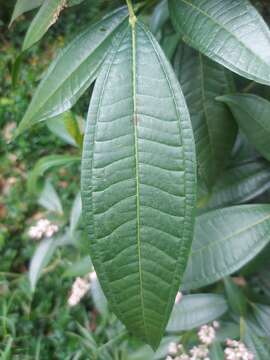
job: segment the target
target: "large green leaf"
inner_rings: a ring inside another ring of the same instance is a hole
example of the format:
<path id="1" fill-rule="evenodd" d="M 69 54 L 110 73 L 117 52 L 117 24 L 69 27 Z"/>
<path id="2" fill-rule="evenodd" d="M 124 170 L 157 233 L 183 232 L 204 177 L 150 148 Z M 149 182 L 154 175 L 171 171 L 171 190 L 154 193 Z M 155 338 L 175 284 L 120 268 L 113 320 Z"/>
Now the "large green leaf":
<path id="1" fill-rule="evenodd" d="M 212 193 L 205 207 L 206 210 L 214 209 L 232 205 L 240 204 L 251 200 L 263 193 L 270 187 L 270 164 L 262 159 L 261 160 L 253 161 L 241 164 L 227 169 L 214 186 Z"/>
<path id="2" fill-rule="evenodd" d="M 176 53 L 174 67 L 184 93 L 190 113 L 195 139 L 199 174 L 209 187 L 211 186 L 224 168 L 229 157 L 237 134 L 237 127 L 231 114 L 225 106 L 220 106 L 221 104 L 214 99 L 219 95 L 230 93 L 233 87 L 226 69 L 181 42 Z"/>
<path id="3" fill-rule="evenodd" d="M 270 241 L 270 205 L 241 205 L 212 211 L 198 217 L 196 221 L 195 232 L 195 237 L 192 245 L 192 249 L 187 268 L 182 285 L 182 289 L 195 289 L 213 283 L 238 270 L 256 256 Z"/>
<path id="4" fill-rule="evenodd" d="M 129 27 L 118 34 L 114 41 L 113 49 L 105 64 L 97 81 L 89 109 L 83 154 L 82 171 L 82 189 L 83 211 L 88 230 L 91 256 L 102 287 L 112 309 L 129 330 L 156 349 L 165 329 L 186 264 L 192 238 L 196 169 L 194 144 L 189 114 L 180 87 L 171 67 L 153 36 L 138 23 L 133 30 Z"/>
<path id="5" fill-rule="evenodd" d="M 18 134 L 32 125 L 39 122 L 56 116 L 71 108 L 72 106 L 96 78 L 97 74 L 111 44 L 113 34 L 125 20 L 127 16 L 127 11 L 125 7 L 117 10 L 110 14 L 105 18 L 88 28 L 74 39 L 54 60 L 40 84 L 19 126 L 17 133 Z"/>
<path id="6" fill-rule="evenodd" d="M 269 140 L 270 136 L 270 124 L 269 120 L 270 106 L 270 102 L 258 96 L 250 94 L 236 94 L 232 95 L 228 95 L 217 98 L 221 101 L 224 102 L 228 105 L 235 117 L 241 129 L 248 139 L 261 154 L 268 160 L 270 160 L 270 144 Z"/>
<path id="7" fill-rule="evenodd" d="M 35 43 L 41 39 L 41 38 L 47 31 L 57 20 L 66 3 L 66 0 L 44 0 L 44 2 L 31 23 L 26 34 L 23 44 L 23 51 L 31 47 Z"/>
<path id="8" fill-rule="evenodd" d="M 10 26 L 14 21 L 15 19 L 24 13 L 40 6 L 45 1 L 43 0 L 17 0 L 14 9 L 10 23 Z"/>
<path id="9" fill-rule="evenodd" d="M 184 41 L 215 61 L 235 72 L 243 76 L 263 84 L 270 85 L 270 31 L 260 15 L 248 0 L 206 0 L 169 0 L 169 6 L 172 20 L 175 27 L 183 36 Z"/>
<path id="10" fill-rule="evenodd" d="M 167 331 L 172 332 L 177 332 L 190 330 L 212 321 L 216 319 L 225 313 L 228 309 L 227 304 L 223 296 L 219 295 L 211 294 L 197 294 L 193 295 L 187 295 L 183 297 L 179 303 L 175 304 L 167 327 Z"/>

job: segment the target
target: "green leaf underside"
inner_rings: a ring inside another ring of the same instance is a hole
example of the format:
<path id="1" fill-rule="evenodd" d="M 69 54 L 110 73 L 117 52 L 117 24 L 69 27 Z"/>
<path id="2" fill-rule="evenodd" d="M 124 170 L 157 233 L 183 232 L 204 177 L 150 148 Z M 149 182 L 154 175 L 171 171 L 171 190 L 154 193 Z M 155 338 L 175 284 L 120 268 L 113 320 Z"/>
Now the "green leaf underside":
<path id="1" fill-rule="evenodd" d="M 45 0 L 44 2 L 31 23 L 26 34 L 23 44 L 23 51 L 31 47 L 35 43 L 40 40 L 47 31 L 57 20 L 59 15 L 65 4 L 65 0 Z"/>
<path id="2" fill-rule="evenodd" d="M 211 210 L 222 207 L 244 203 L 251 200 L 260 195 L 268 189 L 270 188 L 270 164 L 262 159 L 257 161 L 252 161 L 235 166 L 226 170 L 222 176 L 217 182 L 213 188 L 213 191 L 208 202 L 203 210 Z"/>
<path id="3" fill-rule="evenodd" d="M 207 56 L 238 74 L 266 85 L 270 85 L 270 31 L 260 15 L 248 0 L 181 0 L 169 0 L 169 4 L 171 16 L 174 26 L 183 36 L 184 41 Z"/>
<path id="4" fill-rule="evenodd" d="M 188 46 L 182 43 L 178 48 L 175 60 L 174 66 L 189 108 L 195 139 L 199 174 L 209 187 L 213 184 L 224 168 L 229 157 L 237 134 L 237 127 L 231 114 L 225 106 L 221 106 L 215 99 L 218 95 L 230 93 L 232 89 L 231 83 L 226 69 Z"/>
<path id="5" fill-rule="evenodd" d="M 196 289 L 213 283 L 233 273 L 249 262 L 253 258 L 270 242 L 270 205 L 240 205 L 211 211 L 198 217 L 196 221 L 194 240 L 192 245 L 192 249 L 182 285 L 182 289 Z"/>
<path id="6" fill-rule="evenodd" d="M 176 78 L 159 45 L 149 32 L 138 23 L 133 30 L 129 27 L 114 38 L 113 50 L 105 63 L 97 81 L 89 110 L 82 162 L 82 196 L 85 220 L 88 228 L 88 235 L 91 242 L 90 253 L 102 287 L 112 309 L 129 330 L 156 349 L 166 326 L 186 263 L 192 238 L 196 172 L 193 136 L 189 117 L 183 96 Z"/>
<path id="7" fill-rule="evenodd" d="M 70 109 L 96 78 L 97 74 L 111 44 L 111 38 L 113 34 L 123 23 L 127 17 L 127 9 L 125 7 L 116 10 L 100 21 L 88 28 L 74 39 L 68 46 L 63 49 L 50 66 L 44 78 L 41 82 L 18 128 L 17 135 L 34 124 L 54 117 Z"/>
<path id="8" fill-rule="evenodd" d="M 227 104 L 234 115 L 241 129 L 248 139 L 254 146 L 266 159 L 270 161 L 270 124 L 269 120 L 270 108 L 270 102 L 265 99 L 255 95 L 249 94 L 236 94 L 232 95 L 226 95 L 220 97 L 217 99 Z"/>
<path id="9" fill-rule="evenodd" d="M 210 322 L 216 319 L 224 314 L 228 309 L 228 307 L 224 297 L 219 295 L 213 294 L 196 294 L 192 295 L 188 295 L 184 296 L 181 300 L 179 304 L 175 304 L 172 312 L 171 317 L 166 330 L 169 332 L 175 332 L 186 331 L 191 330 L 202 325 Z"/>

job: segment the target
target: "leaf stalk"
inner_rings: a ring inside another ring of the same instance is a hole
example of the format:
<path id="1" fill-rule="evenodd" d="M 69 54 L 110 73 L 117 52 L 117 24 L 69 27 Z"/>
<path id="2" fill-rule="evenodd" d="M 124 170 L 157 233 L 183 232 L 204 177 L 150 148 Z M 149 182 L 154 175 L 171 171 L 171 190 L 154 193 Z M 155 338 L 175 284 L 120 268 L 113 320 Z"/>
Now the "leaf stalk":
<path id="1" fill-rule="evenodd" d="M 129 16 L 129 21 L 130 25 L 134 28 L 137 20 L 137 18 L 134 11 L 132 3 L 132 0 L 126 0 L 127 6 L 128 6 Z"/>

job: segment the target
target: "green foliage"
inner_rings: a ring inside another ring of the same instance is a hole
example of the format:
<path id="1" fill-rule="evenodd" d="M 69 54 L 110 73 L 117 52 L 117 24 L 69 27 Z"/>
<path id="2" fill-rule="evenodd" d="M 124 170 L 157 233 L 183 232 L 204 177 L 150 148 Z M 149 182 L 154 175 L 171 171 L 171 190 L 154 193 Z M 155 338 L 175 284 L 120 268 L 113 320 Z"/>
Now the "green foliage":
<path id="1" fill-rule="evenodd" d="M 185 265 L 192 238 L 193 210 L 195 195 L 195 166 L 193 142 L 190 123 L 186 107 L 175 77 L 159 46 L 150 33 L 139 22 L 132 29 L 126 28 L 119 36 L 99 76 L 91 102 L 83 152 L 82 175 L 82 197 L 93 263 L 100 277 L 101 283 L 114 311 L 130 330 L 138 335 L 154 347 L 158 345 L 166 325 Z M 156 123 L 163 129 L 167 129 L 167 133 L 156 130 Z M 118 91 L 112 95 L 112 89 L 119 87 Z M 156 216 L 160 219 L 158 225 L 155 220 Z M 152 301 L 157 303 L 153 309 Z M 145 64 L 151 64 L 149 70 Z M 129 265 L 126 258 L 130 258 Z M 115 76 L 118 72 L 121 76 Z"/>
<path id="2" fill-rule="evenodd" d="M 3 155 L 1 159 L 0 232 L 0 249 L 4 251 L 0 272 L 0 359 L 28 359 L 163 360 L 180 340 L 183 347 L 175 350 L 190 354 L 201 344 L 211 359 L 223 359 L 226 338 L 244 341 L 257 359 L 269 359 L 270 282 L 268 274 L 270 210 L 269 184 L 270 168 L 268 115 L 269 111 L 270 57 L 270 7 L 263 1 L 177 0 L 125 1 L 105 1 L 78 0 L 30 1 L 18 0 L 11 17 L 12 33 L 4 32 L 4 43 L 0 58 L 0 116 L 3 123 Z M 214 339 L 207 345 L 197 328 L 207 324 L 214 330 Z M 58 53 L 46 71 L 44 71 L 57 49 Z M 82 193 L 79 188 L 80 169 L 82 177 Z M 24 52 L 17 53 L 22 43 Z M 220 327 L 212 322 L 218 318 Z M 38 89 L 32 92 L 40 78 Z"/>

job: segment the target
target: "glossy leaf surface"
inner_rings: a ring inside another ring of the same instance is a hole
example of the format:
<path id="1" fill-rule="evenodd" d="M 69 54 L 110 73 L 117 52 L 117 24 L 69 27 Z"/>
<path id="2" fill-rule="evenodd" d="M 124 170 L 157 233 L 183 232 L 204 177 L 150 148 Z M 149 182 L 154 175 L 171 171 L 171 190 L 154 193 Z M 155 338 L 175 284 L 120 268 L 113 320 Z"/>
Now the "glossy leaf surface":
<path id="1" fill-rule="evenodd" d="M 213 283 L 238 270 L 256 256 L 270 241 L 270 205 L 241 205 L 212 211 L 202 215 L 196 219 L 195 234 L 190 257 L 182 286 L 183 289 L 195 289 Z"/>
<path id="2" fill-rule="evenodd" d="M 169 0 L 169 6 L 172 20 L 175 27 L 183 36 L 184 41 L 210 58 L 238 74 L 263 84 L 270 85 L 270 32 L 265 22 L 257 11 L 248 0 L 181 0 Z"/>
<path id="3" fill-rule="evenodd" d="M 224 102 L 228 105 L 235 117 L 241 129 L 248 139 L 261 154 L 268 160 L 270 160 L 270 144 L 269 140 L 270 136 L 270 124 L 269 120 L 270 106 L 270 102 L 258 96 L 250 94 L 235 94 L 233 95 L 228 95 L 220 97 L 219 100 Z"/>
<path id="4" fill-rule="evenodd" d="M 220 295 L 210 294 L 196 294 L 192 295 L 188 295 L 184 296 L 178 304 L 175 304 L 166 330 L 170 332 L 177 332 L 191 330 L 202 325 L 210 322 L 216 319 L 224 314 L 228 309 L 226 301 L 224 297 Z"/>
<path id="5" fill-rule="evenodd" d="M 237 133 L 237 127 L 233 118 L 229 110 L 216 101 L 216 97 L 222 94 L 226 94 L 231 92 L 233 88 L 228 72 L 224 67 L 212 61 L 200 53 L 194 50 L 181 42 L 175 57 L 174 66 L 189 108 L 195 138 L 198 168 L 199 174 L 210 188 L 226 165 L 230 155 Z"/>
<path id="6" fill-rule="evenodd" d="M 138 23 L 133 31 L 130 26 L 115 37 L 112 51 L 105 63 L 97 81 L 91 102 L 88 116 L 83 155 L 82 172 L 82 189 L 83 211 L 88 230 L 91 256 L 102 287 L 112 309 L 129 330 L 156 349 L 164 332 L 185 267 L 192 239 L 195 177 L 196 170 L 193 137 L 189 116 L 183 96 L 177 80 L 170 66 L 158 44 L 150 33 Z"/>
<path id="7" fill-rule="evenodd" d="M 91 26 L 75 38 L 56 58 L 51 65 L 36 91 L 36 92 L 19 126 L 17 133 L 18 134 L 29 127 L 38 122 L 52 118 L 64 112 L 72 107 L 72 106 L 96 78 L 97 74 L 111 44 L 112 33 L 124 22 L 127 16 L 127 12 L 126 8 L 120 8 L 109 15 L 97 23 Z"/>

